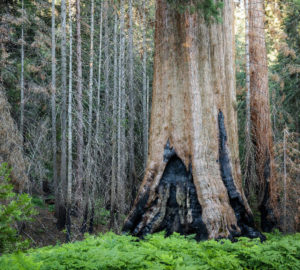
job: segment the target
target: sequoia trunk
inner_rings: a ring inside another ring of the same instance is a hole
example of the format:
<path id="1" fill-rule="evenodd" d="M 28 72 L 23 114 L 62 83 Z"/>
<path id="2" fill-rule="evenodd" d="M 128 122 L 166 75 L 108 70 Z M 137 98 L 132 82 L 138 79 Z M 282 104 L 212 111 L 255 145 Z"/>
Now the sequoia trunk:
<path id="1" fill-rule="evenodd" d="M 254 151 L 256 175 L 258 182 L 254 184 L 255 193 L 259 204 L 259 209 L 261 213 L 261 226 L 264 231 L 271 231 L 276 224 L 274 213 L 275 197 L 275 173 L 273 147 L 272 132 L 270 114 L 269 94 L 268 83 L 268 76 L 267 57 L 265 41 L 264 14 L 264 1 L 249 0 L 249 41 L 250 75 L 250 93 L 251 137 L 254 147 Z"/>
<path id="2" fill-rule="evenodd" d="M 189 13 L 188 9 L 182 13 L 177 13 L 167 0 L 157 0 L 155 43 L 155 54 L 152 109 L 149 143 L 149 151 L 146 172 L 133 208 L 126 220 L 123 231 L 139 236 L 166 229 L 168 235 L 173 232 L 185 234 L 195 234 L 198 239 L 241 236 L 264 237 L 253 228 L 253 217 L 242 190 L 238 148 L 234 63 L 233 4 L 231 0 L 225 0 L 222 15 L 222 23 L 206 23 L 200 12 Z"/>

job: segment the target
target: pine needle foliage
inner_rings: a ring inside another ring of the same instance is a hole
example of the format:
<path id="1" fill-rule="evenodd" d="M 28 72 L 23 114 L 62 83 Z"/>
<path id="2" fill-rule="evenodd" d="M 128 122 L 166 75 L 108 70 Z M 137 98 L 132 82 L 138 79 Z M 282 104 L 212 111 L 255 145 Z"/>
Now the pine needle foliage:
<path id="1" fill-rule="evenodd" d="M 238 242 L 233 243 L 228 240 L 197 242 L 192 237 L 185 237 L 178 234 L 165 238 L 164 233 L 150 235 L 143 240 L 138 239 L 134 237 L 125 235 L 118 235 L 110 232 L 97 237 L 93 236 L 88 236 L 84 241 L 61 245 L 44 247 L 44 248 L 30 250 L 26 253 L 17 253 L 0 257 L 0 269 L 5 270 L 29 269 L 33 270 L 88 269 L 86 270 L 105 269 L 192 269 L 269 269 L 300 269 L 300 234 L 283 236 L 280 233 L 267 235 L 268 240 L 261 244 L 258 239 L 250 240 L 247 238 L 240 238 Z"/>
<path id="2" fill-rule="evenodd" d="M 221 13 L 223 6 L 223 0 L 168 0 L 168 1 L 178 12 L 183 13 L 187 8 L 192 13 L 197 12 L 203 16 L 206 22 L 210 23 L 210 22 L 214 21 L 221 22 Z"/>

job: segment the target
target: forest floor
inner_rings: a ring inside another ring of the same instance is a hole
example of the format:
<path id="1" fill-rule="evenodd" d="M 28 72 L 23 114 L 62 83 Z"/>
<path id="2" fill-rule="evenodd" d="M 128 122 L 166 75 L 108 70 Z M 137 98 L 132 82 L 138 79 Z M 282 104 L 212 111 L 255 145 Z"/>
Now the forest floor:
<path id="1" fill-rule="evenodd" d="M 34 216 L 32 222 L 27 222 L 23 224 L 20 233 L 23 240 L 29 239 L 30 243 L 30 247 L 35 248 L 53 245 L 66 243 L 66 234 L 65 230 L 59 230 L 56 225 L 57 221 L 53 211 L 54 205 L 52 200 L 46 200 L 41 197 L 33 197 L 33 203 L 37 211 L 37 215 Z M 104 233 L 109 230 L 108 226 L 99 224 L 94 226 L 94 234 Z M 83 235 L 75 233 L 76 229 L 72 228 L 72 233 L 73 241 L 83 240 Z M 76 217 L 72 217 L 72 227 L 79 227 L 77 223 L 81 222 Z"/>
<path id="2" fill-rule="evenodd" d="M 41 247 L 49 245 L 54 245 L 60 243 L 65 243 L 66 237 L 65 233 L 57 229 L 56 223 L 56 219 L 53 212 L 46 208 L 42 207 L 36 207 L 38 214 L 34 218 L 32 222 L 26 222 L 21 232 L 22 238 L 25 239 L 29 239 L 31 243 L 31 247 Z"/>

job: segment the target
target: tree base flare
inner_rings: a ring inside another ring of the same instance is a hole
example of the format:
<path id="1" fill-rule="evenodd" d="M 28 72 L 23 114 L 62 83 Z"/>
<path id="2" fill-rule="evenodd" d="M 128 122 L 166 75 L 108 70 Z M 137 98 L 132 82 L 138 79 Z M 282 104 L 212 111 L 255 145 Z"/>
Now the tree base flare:
<path id="1" fill-rule="evenodd" d="M 134 214 L 126 222 L 123 229 L 124 232 L 129 232 L 134 235 L 139 236 L 143 236 L 147 234 L 165 230 L 167 236 L 175 232 L 186 235 L 191 234 L 195 234 L 197 240 L 203 240 L 208 238 L 208 233 L 205 225 L 202 220 L 202 209 L 197 197 L 196 190 L 192 177 L 191 166 L 188 170 L 180 158 L 176 154 L 172 148 L 170 148 L 169 141 L 166 145 L 164 153 L 164 162 L 168 162 L 159 184 L 155 190 L 155 199 L 148 203 L 149 189 L 146 193 L 135 206 Z"/>
<path id="2" fill-rule="evenodd" d="M 184 235 L 195 234 L 196 240 L 205 240 L 209 238 L 208 227 L 203 220 L 202 215 L 202 209 L 193 178 L 192 169 L 192 164 L 187 168 L 168 141 L 165 146 L 163 160 L 166 165 L 158 184 L 154 187 L 152 182 L 148 182 L 141 191 L 137 200 L 123 227 L 123 231 L 139 237 L 160 231 L 166 231 L 166 236 L 176 232 Z M 237 225 L 225 224 L 229 229 L 227 235 L 229 239 L 233 240 L 237 237 L 244 236 L 251 238 L 260 238 L 262 241 L 266 239 L 260 232 L 255 229 L 252 214 L 247 209 L 242 196 L 235 184 L 232 173 L 232 168 L 229 150 L 227 144 L 227 136 L 224 121 L 223 111 L 219 111 L 218 117 L 219 137 L 219 157 L 220 173 L 222 181 L 227 191 L 229 204 L 235 215 Z M 225 235 L 220 232 L 220 236 Z"/>

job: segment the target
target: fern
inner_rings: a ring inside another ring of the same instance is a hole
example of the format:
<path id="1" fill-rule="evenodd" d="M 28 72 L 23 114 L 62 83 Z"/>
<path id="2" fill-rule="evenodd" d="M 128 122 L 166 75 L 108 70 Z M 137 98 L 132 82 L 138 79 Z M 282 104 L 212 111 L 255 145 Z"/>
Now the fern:
<path id="1" fill-rule="evenodd" d="M 84 241 L 29 250 L 25 253 L 20 253 L 0 256 L 0 270 L 28 269 L 51 270 L 70 269 L 74 270 L 119 269 L 169 269 L 192 270 L 199 269 L 203 270 L 218 269 L 290 269 L 295 270 L 300 269 L 300 234 L 290 235 L 284 236 L 277 233 L 267 235 L 268 240 L 262 244 L 257 240 L 250 240 L 246 238 L 240 238 L 237 243 L 232 243 L 228 240 L 197 242 L 189 237 L 182 236 L 176 233 L 166 239 L 164 233 L 160 233 L 148 236 L 143 240 L 127 235 L 118 235 L 111 232 L 99 235 L 98 237 L 87 235 Z"/>

